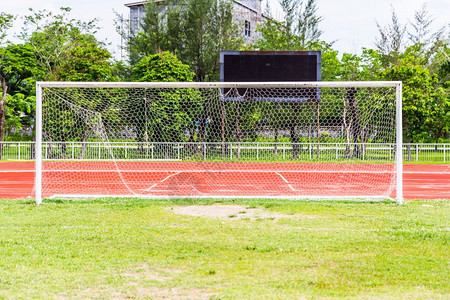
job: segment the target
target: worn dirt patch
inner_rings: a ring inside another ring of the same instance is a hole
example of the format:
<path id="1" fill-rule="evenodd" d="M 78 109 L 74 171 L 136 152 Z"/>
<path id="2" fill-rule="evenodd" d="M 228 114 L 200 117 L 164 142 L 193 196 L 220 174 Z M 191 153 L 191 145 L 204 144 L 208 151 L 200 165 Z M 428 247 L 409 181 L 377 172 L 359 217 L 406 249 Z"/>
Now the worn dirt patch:
<path id="1" fill-rule="evenodd" d="M 248 219 L 252 220 L 263 219 L 271 219 L 276 220 L 284 218 L 315 218 L 312 216 L 304 216 L 300 214 L 295 214 L 291 215 L 267 211 L 263 208 L 254 208 L 241 205 L 194 205 L 190 206 L 174 206 L 167 208 L 177 214 L 193 216 L 216 218 L 239 219 Z"/>
<path id="2" fill-rule="evenodd" d="M 141 299 L 151 296 L 150 299 L 170 299 L 174 300 L 183 299 L 211 299 L 213 296 L 218 294 L 217 292 L 213 292 L 205 289 L 193 288 L 179 288 L 176 287 L 172 288 L 141 288 L 137 290 L 136 298 Z"/>
<path id="3" fill-rule="evenodd" d="M 218 292 L 205 289 L 195 288 L 167 287 L 145 286 L 149 283 L 131 284 L 128 283 L 122 290 L 116 287 L 112 288 L 106 287 L 95 289 L 88 289 L 72 294 L 67 293 L 64 295 L 59 295 L 56 299 L 113 299 L 117 300 L 140 299 L 170 299 L 174 300 L 195 299 L 209 299 L 218 294 Z"/>
<path id="4" fill-rule="evenodd" d="M 172 279 L 172 276 L 168 275 L 169 274 L 177 274 L 183 272 L 179 270 L 155 270 L 149 267 L 148 264 L 144 263 L 144 264 L 134 269 L 129 271 L 122 274 L 123 276 L 128 277 L 132 279 L 137 279 L 152 280 L 162 282 L 167 281 Z"/>
<path id="5" fill-rule="evenodd" d="M 74 291 L 66 291 L 55 298 L 60 299 L 114 299 L 118 300 L 135 299 L 172 299 L 176 300 L 187 299 L 210 299 L 219 293 L 215 290 L 187 287 L 170 286 L 175 274 L 183 273 L 183 270 L 154 268 L 145 263 L 144 264 L 120 274 L 123 280 L 122 285 L 99 285 L 98 287 Z"/>

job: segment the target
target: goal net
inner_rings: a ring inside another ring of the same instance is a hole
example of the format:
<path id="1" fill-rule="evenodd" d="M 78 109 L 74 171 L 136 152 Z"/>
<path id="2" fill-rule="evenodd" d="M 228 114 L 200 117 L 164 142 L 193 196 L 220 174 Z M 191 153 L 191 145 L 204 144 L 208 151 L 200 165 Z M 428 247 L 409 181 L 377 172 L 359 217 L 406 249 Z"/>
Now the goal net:
<path id="1" fill-rule="evenodd" d="M 318 82 L 226 83 L 110 83 L 38 82 L 37 87 L 36 146 L 36 202 L 40 204 L 42 197 L 147 197 L 154 198 L 177 197 L 231 198 L 354 199 L 395 199 L 402 201 L 401 177 L 402 167 L 401 150 L 401 82 Z"/>

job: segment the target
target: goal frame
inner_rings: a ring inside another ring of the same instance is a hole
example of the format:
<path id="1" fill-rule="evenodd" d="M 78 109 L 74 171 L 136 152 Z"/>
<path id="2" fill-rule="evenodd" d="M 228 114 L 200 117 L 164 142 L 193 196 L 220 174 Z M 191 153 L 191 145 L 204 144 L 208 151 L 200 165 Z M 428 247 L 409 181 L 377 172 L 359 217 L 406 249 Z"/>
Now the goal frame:
<path id="1" fill-rule="evenodd" d="M 395 138 L 396 192 L 396 202 L 403 205 L 403 159 L 402 146 L 403 142 L 402 121 L 402 81 L 369 81 L 321 82 L 61 82 L 39 81 L 36 84 L 36 111 L 35 128 L 36 136 L 35 159 L 35 203 L 38 205 L 42 203 L 42 148 L 43 142 L 42 138 L 43 130 L 42 117 L 43 89 L 54 87 L 61 88 L 65 87 L 70 88 L 163 88 L 323 88 L 327 87 L 332 88 L 345 88 L 358 87 L 362 88 L 385 87 L 395 87 L 395 93 L 396 105 L 395 118 L 396 134 Z M 322 198 L 339 200 L 346 199 L 351 199 L 356 197 L 328 196 Z M 320 199 L 315 197 L 308 197 L 308 199 Z M 217 196 L 217 198 L 227 198 L 222 196 Z M 286 197 L 292 199 L 292 197 Z"/>

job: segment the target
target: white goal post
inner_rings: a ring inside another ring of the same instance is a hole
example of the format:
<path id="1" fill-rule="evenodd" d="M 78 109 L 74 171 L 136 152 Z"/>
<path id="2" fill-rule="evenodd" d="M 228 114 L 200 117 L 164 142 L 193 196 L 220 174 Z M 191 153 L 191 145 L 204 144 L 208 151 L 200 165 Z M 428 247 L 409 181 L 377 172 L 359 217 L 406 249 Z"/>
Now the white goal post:
<path id="1" fill-rule="evenodd" d="M 145 82 L 36 82 L 36 100 L 35 199 L 37 205 L 46 197 L 234 198 L 339 199 L 394 199 L 400 205 L 403 201 L 402 178 L 402 82 L 370 82 Z"/>

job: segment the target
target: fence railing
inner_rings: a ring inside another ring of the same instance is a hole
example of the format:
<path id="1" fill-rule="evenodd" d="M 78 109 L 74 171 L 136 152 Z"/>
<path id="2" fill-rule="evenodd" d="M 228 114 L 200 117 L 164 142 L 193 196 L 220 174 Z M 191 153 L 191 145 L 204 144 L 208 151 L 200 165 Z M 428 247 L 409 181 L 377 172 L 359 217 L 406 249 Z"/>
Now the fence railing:
<path id="1" fill-rule="evenodd" d="M 19 161 L 34 160 L 34 154 L 35 142 L 0 142 L 0 160 L 17 160 Z"/>
<path id="2" fill-rule="evenodd" d="M 302 143 L 294 144 L 287 142 L 262 142 L 192 143 L 187 142 L 171 143 L 108 142 L 43 142 L 43 159 L 50 160 L 178 160 L 196 160 L 194 159 L 245 161 L 250 160 L 254 161 L 293 160 L 291 159 L 318 161 L 334 161 L 354 159 L 368 161 L 392 161 L 395 156 L 395 144 L 381 144 L 367 143 L 357 144 L 335 143 Z M 405 162 L 419 162 L 446 163 L 450 162 L 450 144 L 403 144 L 403 156 Z M 34 160 L 35 142 L 0 142 L 0 160 L 25 161 Z"/>

